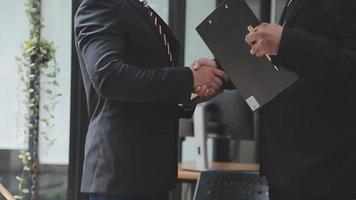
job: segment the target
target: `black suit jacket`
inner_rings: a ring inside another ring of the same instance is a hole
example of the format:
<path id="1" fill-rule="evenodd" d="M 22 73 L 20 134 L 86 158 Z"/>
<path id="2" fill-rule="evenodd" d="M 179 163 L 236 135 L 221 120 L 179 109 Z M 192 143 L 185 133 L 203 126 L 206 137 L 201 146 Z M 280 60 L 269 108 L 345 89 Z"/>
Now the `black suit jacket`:
<path id="1" fill-rule="evenodd" d="M 191 70 L 185 67 L 172 67 L 162 40 L 147 13 L 146 9 L 136 0 L 84 0 L 81 4 L 75 17 L 75 31 L 77 48 L 86 92 L 90 121 L 85 147 L 85 156 L 82 185 L 82 192 L 93 193 L 119 194 L 128 195 L 133 194 L 137 195 L 164 192 L 175 187 L 177 173 L 177 140 L 179 117 L 192 115 L 192 112 L 186 113 L 183 108 L 177 105 L 189 102 L 193 84 L 193 78 Z M 174 56 L 176 64 L 178 59 L 179 45 L 167 26 L 162 27 L 167 34 Z"/>
<path id="2" fill-rule="evenodd" d="M 264 174 L 268 177 L 271 185 L 293 192 L 305 194 L 343 194 L 347 195 L 356 194 L 356 77 L 356 0 L 295 0 L 296 5 L 293 11 L 287 18 L 278 55 L 275 59 L 276 64 L 294 72 L 299 75 L 299 80 L 265 107 L 262 111 L 262 132 L 261 161 Z"/>

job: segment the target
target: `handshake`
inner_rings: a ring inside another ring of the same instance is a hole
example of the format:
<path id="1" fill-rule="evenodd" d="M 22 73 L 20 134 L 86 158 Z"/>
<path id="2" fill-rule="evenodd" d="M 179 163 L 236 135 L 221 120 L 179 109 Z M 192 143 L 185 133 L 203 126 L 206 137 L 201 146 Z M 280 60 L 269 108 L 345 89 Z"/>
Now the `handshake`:
<path id="1" fill-rule="evenodd" d="M 203 101 L 208 99 L 218 94 L 222 87 L 223 83 L 229 81 L 229 78 L 225 72 L 218 68 L 217 64 L 214 60 L 210 59 L 202 58 L 200 60 L 194 61 L 191 68 L 192 68 L 193 75 L 194 79 L 194 93 Z"/>

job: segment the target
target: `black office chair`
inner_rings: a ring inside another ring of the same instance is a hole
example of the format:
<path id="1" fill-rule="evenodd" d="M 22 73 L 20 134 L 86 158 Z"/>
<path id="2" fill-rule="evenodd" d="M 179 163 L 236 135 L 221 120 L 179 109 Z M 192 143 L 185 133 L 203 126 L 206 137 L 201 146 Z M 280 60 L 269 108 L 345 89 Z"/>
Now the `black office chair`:
<path id="1" fill-rule="evenodd" d="M 195 192 L 194 196 L 194 200 L 268 200 L 268 185 L 266 179 L 260 177 L 257 172 L 226 171 L 206 171 L 201 173 Z"/>

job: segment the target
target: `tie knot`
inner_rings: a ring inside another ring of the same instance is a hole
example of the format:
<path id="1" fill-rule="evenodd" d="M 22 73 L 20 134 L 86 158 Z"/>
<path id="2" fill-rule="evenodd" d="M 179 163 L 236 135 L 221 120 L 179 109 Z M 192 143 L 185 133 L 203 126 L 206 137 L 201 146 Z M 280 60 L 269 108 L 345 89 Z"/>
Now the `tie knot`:
<path id="1" fill-rule="evenodd" d="M 145 7 L 148 7 L 148 3 L 149 5 L 148 0 L 139 0 L 141 4 Z"/>

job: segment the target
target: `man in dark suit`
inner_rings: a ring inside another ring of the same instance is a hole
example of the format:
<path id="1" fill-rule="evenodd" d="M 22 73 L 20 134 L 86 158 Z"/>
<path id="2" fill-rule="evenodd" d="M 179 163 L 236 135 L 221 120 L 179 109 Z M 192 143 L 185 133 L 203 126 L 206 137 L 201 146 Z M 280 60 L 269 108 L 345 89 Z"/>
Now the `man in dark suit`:
<path id="1" fill-rule="evenodd" d="M 198 94 L 204 98 L 215 94 L 226 78 L 226 74 L 221 70 L 204 67 L 198 71 L 193 71 L 186 67 L 177 67 L 179 47 L 178 43 L 163 20 L 149 7 L 145 1 L 131 0 L 84 0 L 79 7 L 75 19 L 75 30 L 77 47 L 87 99 L 90 120 L 85 147 L 85 156 L 82 185 L 82 192 L 89 193 L 92 200 L 159 200 L 167 199 L 168 191 L 175 187 L 177 175 L 177 149 L 178 125 L 180 117 L 190 117 L 194 109 L 183 106 L 190 103 L 191 94 L 196 86 L 207 85 L 207 92 Z"/>
<path id="2" fill-rule="evenodd" d="M 356 0 L 293 0 L 288 2 L 287 6 L 281 21 L 281 25 L 269 24 L 262 24 L 256 28 L 256 32 L 247 35 L 246 41 L 251 47 L 251 53 L 257 56 L 274 55 L 274 61 L 278 66 L 283 67 L 298 74 L 299 80 L 262 109 L 261 165 L 263 174 L 267 176 L 270 183 L 270 200 L 354 200 L 356 195 L 356 48 Z"/>

